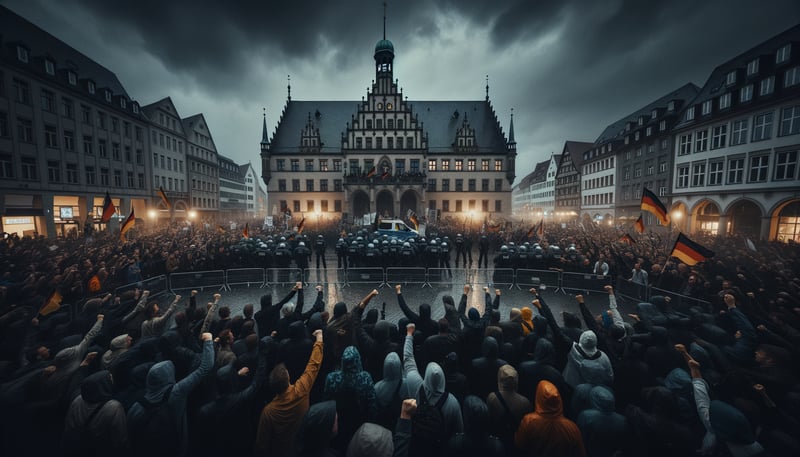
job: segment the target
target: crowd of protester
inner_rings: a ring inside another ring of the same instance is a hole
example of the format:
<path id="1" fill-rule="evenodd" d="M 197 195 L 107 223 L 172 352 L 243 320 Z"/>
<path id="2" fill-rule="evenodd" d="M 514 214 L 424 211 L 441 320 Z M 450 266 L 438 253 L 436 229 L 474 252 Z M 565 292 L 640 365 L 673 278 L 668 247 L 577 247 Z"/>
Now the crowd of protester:
<path id="1" fill-rule="evenodd" d="M 549 228 L 541 238 L 529 238 L 529 227 L 483 233 L 440 225 L 413 243 L 423 249 L 448 243 L 466 267 L 485 268 L 471 262 L 474 251 L 499 268 L 534 267 L 612 276 L 697 300 L 679 301 L 654 293 L 626 317 L 619 313 L 615 288 L 607 286 L 608 305 L 593 314 L 580 295 L 562 298 L 560 317 L 534 288 L 527 303 L 512 303 L 508 315 L 500 315 L 501 290 L 463 288 L 461 297 L 445 296 L 441 303 L 406 303 L 401 286 L 382 294 L 381 301 L 396 301 L 404 316 L 399 322 L 385 321 L 370 303 L 379 292 L 373 290 L 358 303 L 327 303 L 321 286 L 308 290 L 301 281 L 284 297 L 263 296 L 258 304 L 235 304 L 218 294 L 210 304 L 197 303 L 197 294 L 153 296 L 138 287 L 114 297 L 113 288 L 156 275 L 266 264 L 265 246 L 300 248 L 309 264 L 319 239 L 328 246 L 350 237 L 349 231 L 304 237 L 296 233 L 252 233 L 244 241 L 239 231 L 168 228 L 133 236 L 124 244 L 110 234 L 97 233 L 90 239 L 49 240 L 8 237 L 0 243 L 0 408 L 0 443 L 3 455 L 87 455 L 426 456 L 430 455 L 621 456 L 792 456 L 800 454 L 800 396 L 798 354 L 800 343 L 800 251 L 795 244 L 758 243 L 750 250 L 741 237 L 695 236 L 695 240 L 717 253 L 711 260 L 690 267 L 669 257 L 669 234 L 637 236 L 635 243 L 619 244 L 620 230 L 576 225 Z M 56 312 L 40 313 L 57 290 L 61 305 Z M 352 237 L 365 243 L 385 240 L 355 230 Z M 482 294 L 483 306 L 467 306 L 473 294 Z M 418 252 L 414 257 L 417 266 L 433 261 Z"/>

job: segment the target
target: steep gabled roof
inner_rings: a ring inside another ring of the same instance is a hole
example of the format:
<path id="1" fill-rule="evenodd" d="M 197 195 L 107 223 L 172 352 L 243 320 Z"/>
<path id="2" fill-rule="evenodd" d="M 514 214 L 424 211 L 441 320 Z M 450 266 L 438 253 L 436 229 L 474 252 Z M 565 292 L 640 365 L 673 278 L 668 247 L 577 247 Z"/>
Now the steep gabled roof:
<path id="1" fill-rule="evenodd" d="M 583 153 L 591 149 L 595 144 L 591 142 L 567 141 L 566 140 L 563 151 L 559 160 L 559 169 L 561 166 L 562 162 L 568 153 L 576 170 L 580 171 L 583 161 Z"/>
<path id="2" fill-rule="evenodd" d="M 428 136 L 428 150 L 433 153 L 450 151 L 456 138 L 456 131 L 462 124 L 464 115 L 466 115 L 470 126 L 474 129 L 478 151 L 506 152 L 506 139 L 490 105 L 484 101 L 408 101 L 413 115 L 418 117 L 424 131 Z M 357 114 L 361 102 L 351 101 L 302 101 L 290 100 L 287 104 L 279 120 L 274 134 L 271 140 L 271 151 L 281 153 L 299 151 L 301 132 L 305 127 L 310 113 L 312 123 L 320 130 L 321 152 L 341 152 L 341 138 L 353 116 Z M 458 112 L 458 116 L 453 115 Z"/>
<path id="3" fill-rule="evenodd" d="M 32 58 L 46 55 L 54 60 L 57 70 L 68 69 L 75 72 L 80 79 L 90 79 L 94 81 L 98 89 L 108 88 L 116 95 L 123 95 L 130 100 L 130 98 L 115 74 L 111 71 L 82 53 L 5 7 L 0 6 L 0 41 L 4 46 L 17 42 L 28 48 Z"/>

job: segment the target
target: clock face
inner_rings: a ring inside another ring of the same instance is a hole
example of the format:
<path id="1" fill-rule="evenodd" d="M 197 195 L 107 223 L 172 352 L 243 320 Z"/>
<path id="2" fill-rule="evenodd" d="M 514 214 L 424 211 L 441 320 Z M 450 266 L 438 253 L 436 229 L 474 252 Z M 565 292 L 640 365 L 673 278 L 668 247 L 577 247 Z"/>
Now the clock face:
<path id="1" fill-rule="evenodd" d="M 378 102 L 376 106 L 378 110 L 382 110 L 383 108 L 383 104 Z"/>
<path id="2" fill-rule="evenodd" d="M 387 103 L 386 108 L 388 110 L 392 110 L 393 108 L 393 104 L 391 103 Z"/>

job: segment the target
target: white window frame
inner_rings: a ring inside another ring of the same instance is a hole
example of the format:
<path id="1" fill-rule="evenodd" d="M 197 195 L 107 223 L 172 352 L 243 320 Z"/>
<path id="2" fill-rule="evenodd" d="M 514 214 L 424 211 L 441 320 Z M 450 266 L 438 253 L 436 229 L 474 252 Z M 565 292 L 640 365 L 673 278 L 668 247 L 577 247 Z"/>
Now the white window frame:
<path id="1" fill-rule="evenodd" d="M 707 115 L 711 114 L 712 108 L 712 100 L 707 100 L 702 103 L 701 108 L 701 115 Z"/>
<path id="2" fill-rule="evenodd" d="M 693 136 L 691 132 L 680 136 L 678 154 L 679 156 L 691 154 L 692 150 L 692 140 Z"/>
<path id="3" fill-rule="evenodd" d="M 727 184 L 740 184 L 744 182 L 744 177 L 743 177 L 745 162 L 745 157 L 736 157 L 734 158 L 729 158 L 727 162 Z M 736 179 L 731 179 L 731 174 L 733 173 Z"/>
<path id="4" fill-rule="evenodd" d="M 55 75 L 55 64 L 52 60 L 48 59 L 45 59 L 44 64 L 46 73 L 50 75 Z"/>
<path id="5" fill-rule="evenodd" d="M 676 180 L 676 188 L 687 188 L 689 183 L 689 176 L 690 165 L 688 164 L 677 165 Z"/>
<path id="6" fill-rule="evenodd" d="M 692 164 L 691 179 L 691 187 L 705 187 L 706 163 L 705 161 Z"/>
<path id="7" fill-rule="evenodd" d="M 709 140 L 708 130 L 701 130 L 696 132 L 695 148 L 695 152 L 703 152 L 708 150 L 708 138 Z"/>
<path id="8" fill-rule="evenodd" d="M 736 70 L 734 70 L 729 72 L 726 76 L 726 85 L 729 86 L 736 84 Z"/>
<path id="9" fill-rule="evenodd" d="M 708 165 L 708 177 L 707 186 L 715 186 L 722 185 L 724 177 L 724 160 L 717 160 L 715 161 L 710 161 Z"/>
<path id="10" fill-rule="evenodd" d="M 729 108 L 731 105 L 731 93 L 729 92 L 719 97 L 719 109 L 721 110 Z"/>
<path id="11" fill-rule="evenodd" d="M 17 56 L 18 60 L 22 62 L 27 63 L 29 62 L 29 53 L 28 49 L 21 45 L 17 45 Z"/>
<path id="12" fill-rule="evenodd" d="M 712 127 L 712 134 L 711 149 L 717 149 L 724 148 L 727 143 L 727 138 L 728 124 L 723 124 Z"/>
<path id="13" fill-rule="evenodd" d="M 751 101 L 753 96 L 753 84 L 749 84 L 745 86 L 744 86 L 740 89 L 740 93 L 739 95 L 740 99 L 740 103 L 743 103 Z"/>
<path id="14" fill-rule="evenodd" d="M 749 127 L 749 117 L 748 118 L 736 120 L 732 122 L 732 130 L 731 134 L 730 145 L 735 145 L 744 144 L 747 142 L 747 138 Z"/>
<path id="15" fill-rule="evenodd" d="M 685 119 L 688 121 L 693 120 L 695 117 L 695 107 L 693 106 L 691 107 L 689 107 L 686 112 Z"/>
<path id="16" fill-rule="evenodd" d="M 781 123 L 778 137 L 779 136 L 783 136 L 792 135 L 800 133 L 800 105 L 790 107 L 786 107 L 781 110 Z"/>
<path id="17" fill-rule="evenodd" d="M 795 85 L 800 84 L 800 66 L 797 66 L 787 69 L 784 75 L 784 87 L 790 87 Z"/>
<path id="18" fill-rule="evenodd" d="M 794 180 L 797 174 L 798 152 L 797 150 L 789 150 L 787 151 L 780 151 L 775 153 L 775 167 L 774 180 L 778 181 L 789 180 Z"/>
<path id="19" fill-rule="evenodd" d="M 757 155 L 752 155 L 749 159 L 749 168 L 748 183 L 753 183 L 766 182 L 768 178 L 769 159 L 769 155 L 765 154 L 759 154 Z M 758 173 L 757 179 L 752 179 L 754 173 Z"/>
<path id="20" fill-rule="evenodd" d="M 760 82 L 760 86 L 759 95 L 764 96 L 772 94 L 774 91 L 774 83 L 775 79 L 774 74 L 764 79 Z"/>
<path id="21" fill-rule="evenodd" d="M 747 68 L 746 72 L 748 76 L 756 75 L 758 73 L 759 69 L 759 59 L 757 58 L 752 60 L 747 64 Z"/>
<path id="22" fill-rule="evenodd" d="M 783 46 L 777 50 L 776 55 L 776 61 L 775 59 L 776 64 L 780 64 L 789 60 L 791 52 L 791 45 L 790 43 Z"/>
<path id="23" fill-rule="evenodd" d="M 770 111 L 757 114 L 754 117 L 752 141 L 761 141 L 770 139 L 774 123 L 774 112 Z M 761 133 L 757 137 L 757 132 Z"/>

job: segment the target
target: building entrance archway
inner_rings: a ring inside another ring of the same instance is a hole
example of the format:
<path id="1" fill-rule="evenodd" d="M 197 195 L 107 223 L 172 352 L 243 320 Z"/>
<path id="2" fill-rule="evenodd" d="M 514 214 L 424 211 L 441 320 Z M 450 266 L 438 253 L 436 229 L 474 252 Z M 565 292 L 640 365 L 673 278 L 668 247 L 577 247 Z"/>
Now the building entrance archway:
<path id="1" fill-rule="evenodd" d="M 376 199 L 376 210 L 381 217 L 393 218 L 395 217 L 394 210 L 394 197 L 391 191 L 386 190 L 382 190 L 377 194 Z"/>
<path id="2" fill-rule="evenodd" d="M 730 233 L 734 233 L 758 239 L 760 237 L 762 214 L 761 210 L 754 202 L 747 200 L 740 200 L 731 206 L 728 212 L 730 217 Z"/>
<path id="3" fill-rule="evenodd" d="M 410 190 L 403 193 L 400 202 L 400 215 L 404 217 L 410 211 L 417 213 L 418 209 L 418 199 L 416 193 Z"/>
<path id="4" fill-rule="evenodd" d="M 360 218 L 362 217 L 370 212 L 370 201 L 369 197 L 364 191 L 358 191 L 354 193 L 352 204 L 353 206 L 353 216 L 356 218 Z"/>

